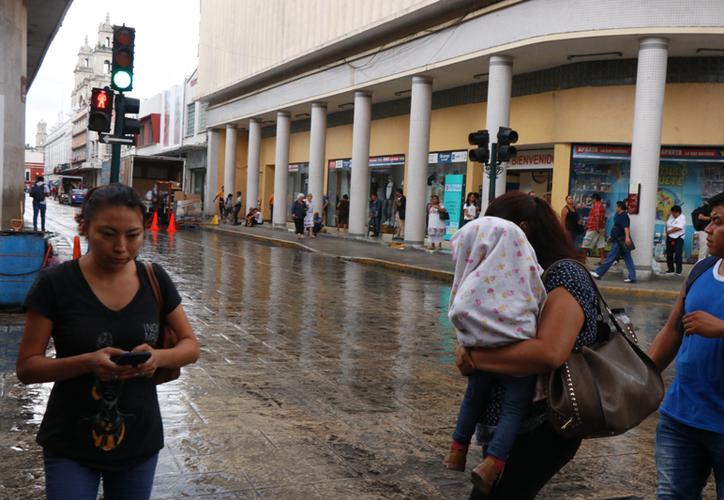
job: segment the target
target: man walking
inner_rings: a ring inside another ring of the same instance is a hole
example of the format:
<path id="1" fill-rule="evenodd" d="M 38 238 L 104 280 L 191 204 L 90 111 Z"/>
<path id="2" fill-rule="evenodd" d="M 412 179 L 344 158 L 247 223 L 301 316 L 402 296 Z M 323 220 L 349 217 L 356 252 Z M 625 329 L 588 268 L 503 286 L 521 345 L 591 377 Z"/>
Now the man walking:
<path id="1" fill-rule="evenodd" d="M 630 252 L 633 248 L 633 244 L 630 233 L 630 221 L 624 201 L 618 201 L 616 204 L 613 228 L 612 227 L 611 234 L 612 248 L 603 264 L 602 264 L 591 274 L 594 278 L 599 279 L 604 275 L 615 261 L 619 258 L 623 259 L 627 268 L 628 276 L 623 282 L 632 283 L 636 282 L 636 273 L 633 261 Z"/>
<path id="2" fill-rule="evenodd" d="M 717 498 L 724 498 L 724 262 L 724 191 L 710 199 L 711 220 L 706 228 L 708 249 L 711 256 L 695 265 L 663 328 L 658 333 L 648 353 L 661 372 L 676 358 L 676 372 L 661 407 L 656 436 L 657 493 L 658 499 L 699 499 L 713 467 L 716 483 Z"/>
<path id="3" fill-rule="evenodd" d="M 49 192 L 48 188 L 44 182 L 44 177 L 41 175 L 37 175 L 35 184 L 31 188 L 29 193 L 33 201 L 33 223 L 34 231 L 37 231 L 38 219 L 38 213 L 41 217 L 41 230 L 45 233 L 46 207 L 46 197 Z"/>
<path id="4" fill-rule="evenodd" d="M 692 211 L 692 224 L 696 232 L 695 236 L 698 240 L 698 261 L 702 260 L 708 256 L 707 246 L 706 242 L 707 236 L 705 229 L 710 220 L 711 207 L 705 200 L 704 203 L 699 207 Z"/>
<path id="5" fill-rule="evenodd" d="M 606 233 L 605 229 L 606 225 L 605 212 L 605 208 L 602 203 L 600 194 L 594 193 L 592 196 L 593 203 L 588 216 L 586 226 L 586 232 L 581 247 L 585 257 L 586 250 L 591 250 L 598 247 L 599 253 L 599 264 L 603 264 L 606 254 L 605 250 L 606 242 Z"/>
<path id="6" fill-rule="evenodd" d="M 373 232 L 373 237 L 379 237 L 380 232 L 381 218 L 381 211 L 382 207 L 381 203 L 378 199 L 377 195 L 374 193 L 370 195 L 369 210 L 369 231 Z"/>
<path id="7" fill-rule="evenodd" d="M 395 230 L 394 239 L 404 240 L 404 228 L 405 220 L 406 202 L 406 198 L 403 194 L 403 190 L 401 188 L 397 188 L 395 194 Z"/>
<path id="8" fill-rule="evenodd" d="M 680 277 L 682 273 L 682 257 L 684 242 L 686 220 L 679 205 L 673 205 L 666 223 L 667 245 L 666 243 L 667 269 L 667 275 L 675 274 Z"/>

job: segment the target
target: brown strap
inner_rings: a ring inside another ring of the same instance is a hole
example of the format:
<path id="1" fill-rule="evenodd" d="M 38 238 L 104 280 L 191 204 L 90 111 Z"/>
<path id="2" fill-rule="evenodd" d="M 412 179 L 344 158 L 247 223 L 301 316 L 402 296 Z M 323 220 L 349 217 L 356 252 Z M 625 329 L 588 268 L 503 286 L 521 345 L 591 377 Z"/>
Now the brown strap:
<path id="1" fill-rule="evenodd" d="M 161 311 L 163 307 L 163 300 L 160 291 L 160 287 L 155 273 L 152 266 L 152 263 L 145 263 L 144 266 L 145 267 L 149 283 L 150 283 L 155 299 Z"/>

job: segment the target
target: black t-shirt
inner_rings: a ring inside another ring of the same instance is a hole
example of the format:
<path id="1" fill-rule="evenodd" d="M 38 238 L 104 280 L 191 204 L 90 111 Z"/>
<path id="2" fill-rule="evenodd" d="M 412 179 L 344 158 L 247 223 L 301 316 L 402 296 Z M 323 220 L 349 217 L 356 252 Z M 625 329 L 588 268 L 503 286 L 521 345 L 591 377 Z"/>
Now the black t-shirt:
<path id="1" fill-rule="evenodd" d="M 404 195 L 400 197 L 399 204 L 398 208 L 397 208 L 400 219 L 401 220 L 405 220 L 406 208 L 406 198 Z"/>
<path id="2" fill-rule="evenodd" d="M 92 373 L 54 383 L 37 438 L 39 444 L 55 454 L 67 457 L 94 468 L 114 470 L 140 463 L 163 447 L 163 431 L 155 384 L 151 378 L 142 377 L 121 381 L 100 382 Z M 141 343 L 156 344 L 159 332 L 159 310 L 142 263 L 136 263 L 141 286 L 131 302 L 119 311 L 110 310 L 96 297 L 82 274 L 77 259 L 42 271 L 27 296 L 24 306 L 53 321 L 52 336 L 58 358 L 73 356 L 111 346 L 130 351 Z M 181 303 L 181 298 L 166 272 L 159 265 L 153 265 L 164 301 L 164 316 L 174 310 Z"/>

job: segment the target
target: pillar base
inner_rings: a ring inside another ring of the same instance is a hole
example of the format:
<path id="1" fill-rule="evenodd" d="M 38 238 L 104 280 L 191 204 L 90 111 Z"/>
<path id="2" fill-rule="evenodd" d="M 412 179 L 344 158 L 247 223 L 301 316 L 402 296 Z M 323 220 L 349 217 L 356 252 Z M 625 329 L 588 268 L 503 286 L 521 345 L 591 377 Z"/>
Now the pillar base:
<path id="1" fill-rule="evenodd" d="M 422 246 L 424 245 L 424 241 L 417 241 L 409 240 L 405 239 L 403 242 L 405 243 L 403 244 L 414 246 Z"/>
<path id="2" fill-rule="evenodd" d="M 636 275 L 637 281 L 651 281 L 654 276 L 655 276 L 650 267 L 646 268 L 642 268 L 640 269 L 637 265 L 636 270 Z"/>
<path id="3" fill-rule="evenodd" d="M 287 231 L 288 229 L 288 227 L 286 223 L 282 224 L 278 223 L 273 223 L 272 228 L 274 230 L 280 230 Z"/>
<path id="4" fill-rule="evenodd" d="M 354 233 L 348 232 L 348 236 L 354 238 L 364 238 L 368 237 L 368 234 L 362 233 Z"/>

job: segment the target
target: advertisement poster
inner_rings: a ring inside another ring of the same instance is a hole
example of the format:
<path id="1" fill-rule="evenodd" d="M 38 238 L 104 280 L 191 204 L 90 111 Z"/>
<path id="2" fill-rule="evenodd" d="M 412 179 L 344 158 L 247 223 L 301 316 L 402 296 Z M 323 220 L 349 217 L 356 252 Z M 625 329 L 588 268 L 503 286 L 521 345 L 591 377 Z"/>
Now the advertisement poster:
<path id="1" fill-rule="evenodd" d="M 445 188 L 443 204 L 449 215 L 445 236 L 445 240 L 449 240 L 457 231 L 459 227 L 461 219 L 462 198 L 464 186 L 464 176 L 457 174 L 445 175 Z"/>

